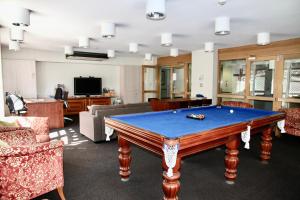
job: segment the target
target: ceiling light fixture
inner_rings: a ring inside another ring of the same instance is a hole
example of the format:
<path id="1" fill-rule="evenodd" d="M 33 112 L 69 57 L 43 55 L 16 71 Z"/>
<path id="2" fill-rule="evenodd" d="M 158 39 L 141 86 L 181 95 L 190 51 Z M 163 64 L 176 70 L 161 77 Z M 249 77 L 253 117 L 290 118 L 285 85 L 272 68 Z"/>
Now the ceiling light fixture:
<path id="1" fill-rule="evenodd" d="M 14 41 L 10 40 L 9 43 L 9 50 L 19 51 L 20 49 L 20 43 L 18 41 Z"/>
<path id="2" fill-rule="evenodd" d="M 215 34 L 218 35 L 226 35 L 230 34 L 230 18 L 225 16 L 221 16 L 223 17 L 217 17 L 215 20 Z"/>
<path id="3" fill-rule="evenodd" d="M 260 45 L 265 45 L 270 44 L 270 33 L 268 32 L 260 32 L 262 33 L 258 33 L 257 36 L 257 44 Z"/>
<path id="4" fill-rule="evenodd" d="M 136 53 L 138 50 L 138 44 L 136 43 L 129 43 L 129 52 L 132 53 Z"/>
<path id="5" fill-rule="evenodd" d="M 218 4 L 222 6 L 226 4 L 226 0 L 218 0 Z"/>
<path id="6" fill-rule="evenodd" d="M 166 16 L 166 4 L 165 0 L 149 0 L 147 1 L 146 10 L 146 18 L 152 20 L 161 20 L 165 18 Z"/>
<path id="7" fill-rule="evenodd" d="M 79 47 L 82 48 L 89 48 L 90 44 L 90 39 L 88 37 L 84 37 L 82 36 L 80 37 L 79 38 Z"/>
<path id="8" fill-rule="evenodd" d="M 207 52 L 213 52 L 214 50 L 214 43 L 212 42 L 205 42 L 204 47 L 204 51 Z"/>
<path id="9" fill-rule="evenodd" d="M 19 27 L 14 27 L 10 28 L 10 40 L 15 41 L 22 42 L 24 39 L 24 30 Z"/>
<path id="10" fill-rule="evenodd" d="M 178 48 L 171 48 L 170 51 L 170 56 L 175 57 L 177 57 L 179 53 L 179 52 Z"/>
<path id="11" fill-rule="evenodd" d="M 172 33 L 164 33 L 162 34 L 161 35 L 161 46 L 166 46 L 164 47 L 172 46 Z"/>
<path id="12" fill-rule="evenodd" d="M 101 34 L 103 38 L 113 38 L 115 35 L 115 24 L 113 23 L 107 22 L 103 22 L 101 25 Z"/>
<path id="13" fill-rule="evenodd" d="M 67 55 L 73 55 L 74 53 L 73 47 L 71 46 L 65 46 L 64 49 L 64 54 Z"/>
<path id="14" fill-rule="evenodd" d="M 107 56 L 110 58 L 114 58 L 115 56 L 115 51 L 113 50 L 108 50 L 107 52 Z"/>
<path id="15" fill-rule="evenodd" d="M 11 23 L 16 26 L 29 26 L 30 24 L 30 10 L 20 7 L 12 7 L 10 11 L 11 17 Z"/>
<path id="16" fill-rule="evenodd" d="M 145 53 L 145 60 L 150 61 L 152 60 L 152 54 L 150 53 Z"/>

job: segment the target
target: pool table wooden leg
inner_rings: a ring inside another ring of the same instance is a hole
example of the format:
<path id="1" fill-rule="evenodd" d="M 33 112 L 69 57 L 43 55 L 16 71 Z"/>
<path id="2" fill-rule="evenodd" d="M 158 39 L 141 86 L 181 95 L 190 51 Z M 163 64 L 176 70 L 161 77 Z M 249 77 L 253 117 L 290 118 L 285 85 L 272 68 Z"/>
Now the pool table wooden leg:
<path id="1" fill-rule="evenodd" d="M 226 183 L 230 184 L 234 184 L 234 182 L 237 176 L 237 168 L 239 161 L 239 160 L 238 156 L 239 152 L 238 148 L 240 143 L 240 140 L 236 134 L 235 136 L 231 136 L 226 144 L 226 149 L 225 154 L 226 152 L 225 161 L 225 172 L 224 174 L 226 179 Z"/>
<path id="2" fill-rule="evenodd" d="M 271 137 L 272 131 L 272 127 L 268 127 L 270 128 L 265 129 L 262 134 L 261 139 L 262 139 L 261 144 L 261 153 L 260 157 L 262 162 L 264 163 L 268 163 L 268 159 L 269 160 L 271 156 L 272 142 L 272 135 Z"/>
<path id="3" fill-rule="evenodd" d="M 131 155 L 131 149 L 128 141 L 123 138 L 120 135 L 118 138 L 119 150 L 118 148 L 119 156 L 119 162 L 120 166 L 119 169 L 120 169 L 119 173 L 121 177 L 121 180 L 124 181 L 124 182 L 129 180 L 129 177 L 131 173 L 130 171 Z"/>
<path id="4" fill-rule="evenodd" d="M 175 168 L 174 166 L 173 171 L 173 175 L 172 177 L 168 177 L 167 174 L 168 168 L 165 162 L 165 161 L 164 157 L 162 162 L 163 170 L 163 182 L 162 186 L 164 194 L 164 200 L 178 200 L 178 198 L 177 194 L 180 188 L 180 180 L 179 182 L 180 176 L 180 171 L 179 173 L 181 162 L 181 158 L 177 156 Z"/>

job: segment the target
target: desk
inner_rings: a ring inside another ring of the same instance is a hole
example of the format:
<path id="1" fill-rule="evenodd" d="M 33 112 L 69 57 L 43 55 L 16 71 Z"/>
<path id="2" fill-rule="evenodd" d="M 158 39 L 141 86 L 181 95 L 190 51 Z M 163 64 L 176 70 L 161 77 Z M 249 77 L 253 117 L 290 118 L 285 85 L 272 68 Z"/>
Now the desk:
<path id="1" fill-rule="evenodd" d="M 49 117 L 49 127 L 50 129 L 55 128 L 63 128 L 64 126 L 63 104 L 63 101 L 60 100 L 50 99 L 25 99 L 26 104 L 28 109 L 25 115 L 26 116 Z"/>
<path id="2" fill-rule="evenodd" d="M 212 99 L 200 98 L 180 98 L 176 99 L 151 99 L 150 103 L 153 110 L 154 111 L 170 110 L 175 109 L 186 108 L 196 106 L 204 106 L 211 105 L 212 103 Z"/>
<path id="3" fill-rule="evenodd" d="M 176 199 L 180 186 L 180 182 L 179 184 L 181 159 L 186 156 L 225 144 L 226 145 L 225 168 L 225 178 L 228 183 L 233 183 L 237 176 L 238 154 L 238 148 L 240 141 L 240 133 L 244 132 L 249 125 L 252 133 L 257 133 L 260 128 L 262 132 L 261 152 L 260 157 L 262 161 L 266 162 L 270 159 L 270 155 L 272 144 L 271 132 L 277 121 L 283 120 L 285 116 L 283 113 L 253 109 L 222 106 L 210 106 L 205 107 L 186 109 L 181 109 L 176 111 L 149 112 L 149 113 L 114 116 L 110 118 L 105 118 L 106 125 L 114 129 L 118 135 L 120 172 L 119 173 L 123 181 L 128 180 L 131 173 L 130 170 L 131 154 L 130 143 L 135 144 L 145 149 L 155 153 L 162 157 L 163 177 L 163 185 L 164 199 L 170 200 Z M 186 118 L 186 114 L 203 114 L 206 116 L 204 120 L 198 120 Z"/>

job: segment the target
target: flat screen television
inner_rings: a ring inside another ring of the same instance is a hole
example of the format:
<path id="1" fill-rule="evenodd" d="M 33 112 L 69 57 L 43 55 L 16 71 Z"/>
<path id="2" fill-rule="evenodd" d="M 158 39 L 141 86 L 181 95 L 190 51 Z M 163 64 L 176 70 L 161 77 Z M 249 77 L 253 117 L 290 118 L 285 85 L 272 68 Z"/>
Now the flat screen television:
<path id="1" fill-rule="evenodd" d="M 94 95 L 101 95 L 102 93 L 102 80 L 101 78 L 89 77 L 75 77 L 74 80 L 74 95 L 87 95 L 85 96 Z"/>

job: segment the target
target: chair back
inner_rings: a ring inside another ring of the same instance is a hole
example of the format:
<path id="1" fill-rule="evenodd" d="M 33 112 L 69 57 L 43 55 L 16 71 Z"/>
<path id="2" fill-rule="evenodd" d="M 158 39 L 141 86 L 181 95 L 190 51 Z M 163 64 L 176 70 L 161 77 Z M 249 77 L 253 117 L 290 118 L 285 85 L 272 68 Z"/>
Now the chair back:
<path id="1" fill-rule="evenodd" d="M 19 115 L 26 112 L 27 111 L 27 107 L 25 102 L 22 97 L 15 94 L 6 93 L 6 103 L 8 107 L 11 114 L 15 114 Z"/>

